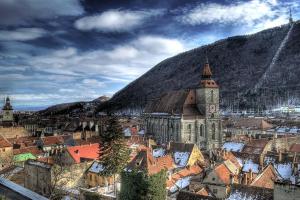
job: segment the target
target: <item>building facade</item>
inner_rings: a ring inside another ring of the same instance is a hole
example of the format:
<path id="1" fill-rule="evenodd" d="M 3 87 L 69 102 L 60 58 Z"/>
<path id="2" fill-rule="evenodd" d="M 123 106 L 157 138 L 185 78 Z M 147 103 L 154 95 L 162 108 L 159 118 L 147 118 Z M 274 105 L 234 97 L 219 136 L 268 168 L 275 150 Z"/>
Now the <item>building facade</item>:
<path id="1" fill-rule="evenodd" d="M 152 135 L 161 143 L 165 143 L 172 141 L 190 143 L 194 143 L 203 149 L 210 149 L 219 147 L 223 140 L 221 122 L 219 111 L 219 87 L 212 78 L 212 73 L 208 61 L 204 67 L 199 87 L 192 89 L 187 89 L 169 92 L 165 94 L 160 98 L 148 103 L 143 114 L 143 121 L 145 130 L 147 134 Z"/>

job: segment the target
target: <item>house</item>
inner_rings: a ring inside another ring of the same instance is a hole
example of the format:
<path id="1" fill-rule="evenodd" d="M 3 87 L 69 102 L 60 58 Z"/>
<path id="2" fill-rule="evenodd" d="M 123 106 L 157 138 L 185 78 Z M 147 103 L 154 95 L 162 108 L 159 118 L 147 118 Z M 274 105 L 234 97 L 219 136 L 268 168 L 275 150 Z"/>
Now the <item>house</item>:
<path id="1" fill-rule="evenodd" d="M 62 155 L 62 160 L 61 160 L 64 164 L 69 165 L 78 164 L 84 162 L 90 162 L 96 160 L 98 160 L 100 156 L 100 144 L 98 143 L 93 143 L 95 144 L 91 144 L 76 146 L 72 146 L 66 147 L 66 148 Z"/>
<path id="2" fill-rule="evenodd" d="M 114 182 L 114 178 L 117 178 L 117 176 L 113 177 L 114 176 L 107 177 L 103 177 L 101 174 L 104 168 L 103 167 L 98 161 L 94 161 L 91 166 L 90 166 L 86 172 L 86 177 L 85 177 L 88 187 L 95 187 L 99 186 L 102 187 L 108 185 L 112 185 Z"/>
<path id="3" fill-rule="evenodd" d="M 256 136 L 264 134 L 267 134 L 267 130 L 273 128 L 274 126 L 266 121 L 265 119 L 261 118 L 235 118 L 237 119 L 233 119 L 232 126 L 227 128 L 227 132 L 229 132 L 232 136 L 237 135 L 248 135 L 256 137 Z"/>
<path id="4" fill-rule="evenodd" d="M 223 140 L 222 127 L 219 111 L 219 87 L 212 78 L 212 71 L 207 60 L 204 66 L 201 78 L 201 82 L 197 88 L 185 89 L 165 93 L 162 96 L 147 103 L 143 115 L 143 125 L 145 129 L 145 133 L 149 135 L 153 135 L 159 143 L 167 143 L 172 141 L 197 144 L 198 147 L 208 149 L 217 148 L 221 146 Z"/>
<path id="5" fill-rule="evenodd" d="M 131 162 L 127 165 L 126 170 L 129 171 L 136 170 L 140 171 L 144 171 L 151 175 L 161 172 L 162 170 L 166 170 L 167 173 L 172 174 L 172 171 L 175 167 L 173 160 L 173 158 L 169 155 L 157 158 L 154 157 L 149 149 L 142 149 Z"/>
<path id="6" fill-rule="evenodd" d="M 28 153 L 22 153 L 20 154 L 14 155 L 13 161 L 15 165 L 23 167 L 24 166 L 24 162 L 30 159 L 35 160 L 38 158 L 33 155 L 34 154 Z"/>
<path id="7" fill-rule="evenodd" d="M 190 182 L 193 176 L 196 176 L 202 173 L 203 169 L 198 165 L 192 165 L 194 166 L 187 167 L 176 172 L 171 175 L 169 175 L 169 177 L 167 181 L 167 189 L 169 192 L 170 193 L 174 193 L 189 186 L 190 184 Z"/>
<path id="8" fill-rule="evenodd" d="M 274 187 L 274 182 L 278 179 L 278 175 L 272 164 L 269 164 L 269 165 L 265 167 L 261 173 L 251 182 L 250 186 L 252 186 L 264 188 L 273 189 Z"/>
<path id="9" fill-rule="evenodd" d="M 56 153 L 61 151 L 65 146 L 64 144 L 64 140 L 62 136 L 48 136 L 46 137 L 42 137 L 36 142 L 38 147 L 40 148 L 49 155 L 51 155 L 56 154 Z"/>
<path id="10" fill-rule="evenodd" d="M 230 190 L 230 185 L 234 183 L 238 183 L 237 174 L 237 173 L 234 168 L 230 169 L 234 164 L 230 163 L 231 164 L 227 164 L 231 161 L 227 160 L 227 162 L 222 163 L 218 165 L 213 169 L 207 173 L 203 180 L 203 185 L 207 186 L 212 193 L 213 193 L 215 197 L 220 198 L 225 198 L 229 192 Z"/>

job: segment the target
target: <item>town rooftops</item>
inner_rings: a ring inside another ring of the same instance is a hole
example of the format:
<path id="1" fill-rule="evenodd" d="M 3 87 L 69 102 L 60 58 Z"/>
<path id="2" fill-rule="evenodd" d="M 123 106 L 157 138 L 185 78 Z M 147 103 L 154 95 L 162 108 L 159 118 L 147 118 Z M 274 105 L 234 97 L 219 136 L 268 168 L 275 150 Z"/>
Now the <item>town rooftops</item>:
<path id="1" fill-rule="evenodd" d="M 39 155 L 43 153 L 42 150 L 41 151 L 38 147 L 34 146 L 29 146 L 31 147 L 27 147 L 18 149 L 13 149 L 13 154 L 15 155 L 27 153 L 30 153 L 35 156 Z"/>
<path id="2" fill-rule="evenodd" d="M 98 143 L 93 143 L 95 144 L 90 144 L 86 145 L 78 146 L 67 147 L 67 151 L 73 159 L 75 163 L 79 163 L 83 161 L 84 160 L 95 160 L 99 159 L 100 155 L 100 144 Z"/>
<path id="3" fill-rule="evenodd" d="M 273 127 L 273 125 L 269 123 L 262 118 L 239 118 L 234 121 L 234 127 L 239 128 L 257 129 L 262 130 L 267 130 Z"/>
<path id="4" fill-rule="evenodd" d="M 229 196 L 224 200 L 239 200 L 243 199 L 248 200 L 268 200 L 273 199 L 273 190 L 265 188 L 251 186 L 247 186 L 239 184 L 233 184 L 231 188 Z"/>
<path id="5" fill-rule="evenodd" d="M 13 146 L 7 139 L 0 135 L 0 148 L 2 148 L 13 147 Z"/>

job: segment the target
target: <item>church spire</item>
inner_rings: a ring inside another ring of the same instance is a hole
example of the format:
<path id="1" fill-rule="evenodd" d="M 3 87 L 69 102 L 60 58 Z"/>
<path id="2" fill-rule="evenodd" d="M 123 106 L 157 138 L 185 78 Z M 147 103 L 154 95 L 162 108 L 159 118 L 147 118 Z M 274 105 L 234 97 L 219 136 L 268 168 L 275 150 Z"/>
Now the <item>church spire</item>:
<path id="1" fill-rule="evenodd" d="M 209 64 L 208 58 L 206 55 L 206 62 L 203 69 L 202 75 L 202 79 L 211 79 L 212 74 Z"/>

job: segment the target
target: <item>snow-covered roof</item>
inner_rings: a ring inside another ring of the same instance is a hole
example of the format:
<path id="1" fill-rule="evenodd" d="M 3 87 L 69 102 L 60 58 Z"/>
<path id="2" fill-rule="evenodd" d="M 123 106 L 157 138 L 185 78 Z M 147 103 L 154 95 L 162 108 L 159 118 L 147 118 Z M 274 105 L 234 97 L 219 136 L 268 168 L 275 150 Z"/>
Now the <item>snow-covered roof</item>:
<path id="1" fill-rule="evenodd" d="M 32 200 L 47 200 L 49 199 L 36 193 L 15 183 L 12 182 L 4 178 L 0 177 L 0 185 L 2 185 L 10 190 L 15 192 L 16 193 L 20 194 L 20 195 Z"/>
<path id="2" fill-rule="evenodd" d="M 254 173 L 259 173 L 259 164 L 255 163 L 250 159 L 248 161 L 247 159 L 243 165 L 243 167 L 242 171 L 245 172 L 249 172 L 251 168 L 251 171 Z"/>
<path id="3" fill-rule="evenodd" d="M 129 137 L 131 136 L 131 133 L 130 128 L 127 128 L 123 131 L 124 135 L 124 136 Z"/>
<path id="4" fill-rule="evenodd" d="M 99 173 L 103 171 L 104 170 L 103 165 L 97 162 L 93 162 L 93 163 L 89 169 L 88 171 L 91 172 L 95 173 Z"/>
<path id="5" fill-rule="evenodd" d="M 282 164 L 274 164 L 274 167 L 282 178 L 285 180 L 289 180 L 292 175 L 293 171 L 291 163 L 284 163 Z"/>
<path id="6" fill-rule="evenodd" d="M 144 135 L 145 134 L 145 130 L 143 129 L 139 131 L 138 134 L 140 135 Z"/>
<path id="7" fill-rule="evenodd" d="M 157 158 L 160 157 L 164 156 L 166 153 L 165 152 L 166 150 L 162 148 L 156 148 L 158 149 L 153 149 L 153 153 L 152 151 L 153 156 Z"/>
<path id="8" fill-rule="evenodd" d="M 174 160 L 175 164 L 179 167 L 185 167 L 187 164 L 190 154 L 189 152 L 175 152 L 174 155 Z"/>
<path id="9" fill-rule="evenodd" d="M 189 177 L 185 177 L 181 179 L 180 178 L 177 182 L 176 180 L 176 183 L 168 190 L 172 193 L 176 192 L 177 190 L 182 189 L 190 185 L 191 176 L 187 176 Z"/>
<path id="10" fill-rule="evenodd" d="M 222 147 L 222 149 L 224 149 L 228 151 L 239 152 L 241 152 L 243 148 L 245 145 L 244 143 L 234 142 L 225 142 Z"/>

